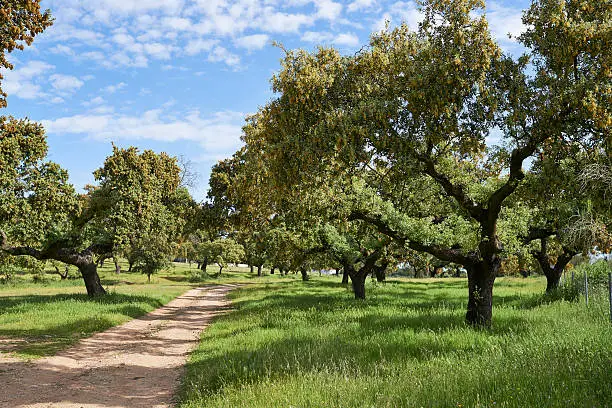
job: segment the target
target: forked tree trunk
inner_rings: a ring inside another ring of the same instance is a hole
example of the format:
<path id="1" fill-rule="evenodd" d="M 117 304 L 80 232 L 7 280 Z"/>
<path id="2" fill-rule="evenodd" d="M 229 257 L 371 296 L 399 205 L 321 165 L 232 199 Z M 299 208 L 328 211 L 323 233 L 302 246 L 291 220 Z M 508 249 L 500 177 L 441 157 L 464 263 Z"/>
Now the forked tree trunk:
<path id="1" fill-rule="evenodd" d="M 492 313 L 492 307 L 493 285 L 499 269 L 501 265 L 499 258 L 495 255 L 490 263 L 482 261 L 466 267 L 468 274 L 468 286 L 469 294 L 466 318 L 467 323 L 476 327 L 488 327 L 491 325 Z"/>
<path id="2" fill-rule="evenodd" d="M 568 264 L 577 252 L 565 247 L 563 248 L 564 252 L 558 256 L 556 264 L 552 265 L 550 263 L 547 250 L 548 248 L 548 238 L 546 238 L 541 240 L 541 251 L 537 252 L 535 256 L 547 280 L 546 292 L 549 293 L 557 289 L 559 286 L 561 275 Z"/>
<path id="3" fill-rule="evenodd" d="M 386 273 L 387 265 L 382 265 L 380 266 L 376 266 L 374 271 L 376 278 L 377 282 L 384 282 L 386 279 Z"/>
<path id="4" fill-rule="evenodd" d="M 107 293 L 101 284 L 97 271 L 97 267 L 96 263 L 93 262 L 85 264 L 79 265 L 77 266 L 83 278 L 86 287 L 87 293 L 90 297 L 94 297 L 104 295 Z"/>

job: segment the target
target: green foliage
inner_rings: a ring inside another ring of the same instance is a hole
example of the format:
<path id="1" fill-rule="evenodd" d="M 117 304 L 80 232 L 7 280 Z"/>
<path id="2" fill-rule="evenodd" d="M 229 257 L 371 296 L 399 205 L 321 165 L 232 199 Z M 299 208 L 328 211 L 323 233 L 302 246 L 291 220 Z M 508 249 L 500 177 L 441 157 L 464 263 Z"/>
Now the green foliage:
<path id="1" fill-rule="evenodd" d="M 25 245 L 43 242 L 49 238 L 66 230 L 69 217 L 80 211 L 73 186 L 68 183 L 68 173 L 56 163 L 45 161 L 47 152 L 46 138 L 42 126 L 38 123 L 1 116 L 0 121 L 0 229 L 5 231 L 11 238 L 12 242 Z"/>

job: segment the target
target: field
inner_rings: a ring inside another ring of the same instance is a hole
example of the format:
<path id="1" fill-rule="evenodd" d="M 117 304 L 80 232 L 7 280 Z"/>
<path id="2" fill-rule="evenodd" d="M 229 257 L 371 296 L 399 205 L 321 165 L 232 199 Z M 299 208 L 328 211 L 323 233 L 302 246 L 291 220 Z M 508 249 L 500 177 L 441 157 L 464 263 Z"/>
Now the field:
<path id="1" fill-rule="evenodd" d="M 111 295 L 96 299 L 88 299 L 82 279 L 78 278 L 60 281 L 59 276 L 51 274 L 51 270 L 47 270 L 42 283 L 33 283 L 32 274 L 15 275 L 9 284 L 0 284 L 0 351 L 10 351 L 17 356 L 27 358 L 36 358 L 53 354 L 92 334 L 123 323 L 133 318 L 141 316 L 165 304 L 192 287 L 201 286 L 207 282 L 190 282 L 190 276 L 196 270 L 195 265 L 174 264 L 173 268 L 158 275 L 154 275 L 149 283 L 144 275 L 136 273 L 127 273 L 115 274 L 113 262 L 106 262 L 105 266 L 99 269 L 102 284 Z M 247 268 L 232 268 L 233 273 L 222 275 L 220 282 L 248 280 Z M 127 270 L 127 264 L 122 262 L 123 271 Z M 78 275 L 74 267 L 71 275 Z M 216 272 L 211 265 L 209 272 Z M 210 283 L 219 281 L 211 278 Z"/>
<path id="2" fill-rule="evenodd" d="M 236 311 L 219 319 L 203 333 L 200 348 L 191 355 L 183 385 L 181 407 L 576 407 L 605 407 L 612 401 L 612 331 L 605 302 L 591 302 L 589 309 L 581 302 L 543 302 L 541 294 L 545 286 L 543 278 L 501 278 L 496 282 L 493 327 L 489 330 L 476 330 L 465 326 L 466 281 L 457 279 L 408 280 L 368 285 L 368 301 L 354 301 L 349 291 L 332 278 L 317 279 L 305 283 L 294 279 L 248 286 L 231 293 Z"/>
<path id="3" fill-rule="evenodd" d="M 302 282 L 298 275 L 254 277 L 246 268 L 231 268 L 220 277 L 193 282 L 195 266 L 179 265 L 146 281 L 146 277 L 135 273 L 115 274 L 108 263 L 100 272 L 104 285 L 112 295 L 99 299 L 87 299 L 80 279 L 61 281 L 49 274 L 45 283 L 32 283 L 32 275 L 16 276 L 12 283 L 0 285 L 0 347 L 18 357 L 33 358 L 51 355 L 85 337 L 141 315 L 164 304 L 191 287 L 222 282 L 239 282 L 247 284 L 231 293 L 234 311 L 221 317 L 202 333 L 201 344 L 188 361 L 180 395 L 180 407 L 518 407 L 535 406 L 558 407 L 606 407 L 612 399 L 612 333 L 605 298 L 592 298 L 588 309 L 580 297 L 576 302 L 559 301 L 549 302 L 543 298 L 544 278 L 500 278 L 496 281 L 493 326 L 488 330 L 475 330 L 465 325 L 466 279 L 390 279 L 385 285 L 368 281 L 366 301 L 355 301 L 349 288 L 342 286 L 338 277 L 313 276 L 309 282 Z"/>

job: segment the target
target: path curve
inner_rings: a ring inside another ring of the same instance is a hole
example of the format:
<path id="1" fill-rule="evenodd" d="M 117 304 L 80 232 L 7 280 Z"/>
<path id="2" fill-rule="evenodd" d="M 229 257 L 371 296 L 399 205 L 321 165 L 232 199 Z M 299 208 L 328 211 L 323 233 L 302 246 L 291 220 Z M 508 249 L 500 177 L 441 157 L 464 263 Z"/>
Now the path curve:
<path id="1" fill-rule="evenodd" d="M 226 293 L 237 285 L 218 285 L 212 287 L 192 289 L 160 308 L 144 316 L 82 340 L 74 346 L 53 356 L 29 362 L 0 357 L 0 407 L 29 408 L 58 407 L 75 408 L 168 407 L 172 405 L 188 354 L 197 346 L 200 332 L 208 325 L 213 317 L 230 309 Z"/>

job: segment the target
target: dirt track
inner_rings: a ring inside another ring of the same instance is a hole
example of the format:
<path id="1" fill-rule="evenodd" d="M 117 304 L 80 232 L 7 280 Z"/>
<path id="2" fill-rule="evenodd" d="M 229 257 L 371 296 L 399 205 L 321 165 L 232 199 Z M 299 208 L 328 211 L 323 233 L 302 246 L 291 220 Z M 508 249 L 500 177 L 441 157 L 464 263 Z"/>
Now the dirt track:
<path id="1" fill-rule="evenodd" d="M 229 305 L 224 295 L 236 286 L 220 285 L 214 287 L 194 289 L 175 299 L 167 305 L 144 316 L 90 337 L 52 357 L 26 362 L 11 358 L 0 357 L 0 407 L 85 407 L 89 408 L 150 407 L 171 407 L 188 353 L 197 345 L 200 332 L 211 321 L 212 317 L 227 310 Z"/>

